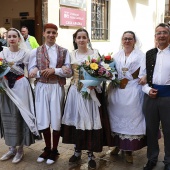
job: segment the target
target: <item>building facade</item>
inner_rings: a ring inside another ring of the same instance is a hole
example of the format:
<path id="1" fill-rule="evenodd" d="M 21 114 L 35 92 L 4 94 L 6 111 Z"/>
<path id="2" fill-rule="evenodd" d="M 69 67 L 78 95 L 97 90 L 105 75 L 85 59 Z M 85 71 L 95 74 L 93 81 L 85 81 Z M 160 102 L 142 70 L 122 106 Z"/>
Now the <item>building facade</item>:
<path id="1" fill-rule="evenodd" d="M 121 47 L 121 36 L 123 32 L 129 30 L 134 31 L 139 38 L 142 45 L 141 46 L 142 51 L 146 51 L 149 49 L 154 47 L 154 30 L 156 25 L 161 22 L 164 22 L 165 10 L 165 6 L 167 9 L 167 3 L 169 6 L 169 0 L 24 0 L 24 2 L 21 0 L 6 0 L 1 2 L 0 11 L 0 25 L 7 28 L 11 27 L 15 27 L 19 29 L 22 25 L 26 25 L 30 28 L 31 34 L 35 35 L 41 45 L 43 42 L 42 32 L 44 23 L 51 22 L 55 24 L 59 27 L 57 43 L 69 49 L 70 51 L 73 50 L 72 40 L 72 36 L 75 31 L 80 27 L 84 27 L 89 33 L 93 48 L 99 49 L 101 54 L 106 54 L 110 52 L 116 53 Z"/>

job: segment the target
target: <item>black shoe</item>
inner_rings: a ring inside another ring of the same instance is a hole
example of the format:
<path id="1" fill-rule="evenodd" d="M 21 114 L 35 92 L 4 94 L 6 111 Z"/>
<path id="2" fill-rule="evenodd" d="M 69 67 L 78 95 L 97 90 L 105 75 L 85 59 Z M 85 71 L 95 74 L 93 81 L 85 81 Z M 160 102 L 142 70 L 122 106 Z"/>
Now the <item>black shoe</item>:
<path id="1" fill-rule="evenodd" d="M 151 161 L 148 161 L 146 165 L 144 165 L 143 170 L 152 170 L 156 165 L 156 163 Z"/>
<path id="2" fill-rule="evenodd" d="M 72 155 L 70 159 L 69 158 L 69 163 L 74 163 L 78 162 L 81 158 L 81 155 L 77 157 L 78 156 Z"/>
<path id="3" fill-rule="evenodd" d="M 170 164 L 166 164 L 164 168 L 164 170 L 170 170 Z"/>
<path id="4" fill-rule="evenodd" d="M 96 168 L 96 164 L 95 160 L 91 159 L 88 163 L 89 168 L 94 169 Z"/>

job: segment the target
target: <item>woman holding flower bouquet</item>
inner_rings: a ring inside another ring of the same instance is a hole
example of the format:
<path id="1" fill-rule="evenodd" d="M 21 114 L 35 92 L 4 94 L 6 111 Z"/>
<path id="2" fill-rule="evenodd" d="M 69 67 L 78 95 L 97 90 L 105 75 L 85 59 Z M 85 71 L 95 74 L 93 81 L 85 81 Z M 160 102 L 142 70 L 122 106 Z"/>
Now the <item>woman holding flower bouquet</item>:
<path id="1" fill-rule="evenodd" d="M 24 153 L 23 148 L 24 145 L 28 146 L 34 143 L 34 139 L 33 135 L 40 136 L 37 129 L 35 116 L 32 90 L 27 78 L 24 75 L 24 67 L 28 65 L 29 53 L 26 49 L 25 43 L 23 38 L 20 32 L 16 28 L 12 28 L 7 31 L 7 40 L 9 47 L 2 50 L 0 54 L 1 62 L 8 64 L 9 71 L 2 79 L 2 84 L 5 92 L 0 95 L 0 102 L 1 106 L 0 117 L 2 123 L 0 127 L 2 132 L 5 132 L 2 134 L 4 136 L 5 142 L 9 147 L 9 151 L 0 158 L 1 162 L 7 160 L 13 157 L 12 163 L 16 163 L 20 162 L 23 157 Z"/>
<path id="2" fill-rule="evenodd" d="M 130 31 L 123 32 L 121 43 L 122 42 L 123 49 L 114 55 L 114 57 L 118 74 L 118 78 L 120 79 L 120 87 L 114 88 L 109 85 L 108 94 L 108 111 L 110 119 L 111 128 L 115 149 L 111 153 L 111 155 L 117 155 L 120 149 L 121 150 L 125 151 L 125 157 L 127 162 L 133 163 L 132 151 L 138 150 L 146 146 L 145 139 L 145 121 L 144 116 L 142 111 L 143 95 L 142 88 L 140 84 L 141 82 L 138 76 L 142 61 L 144 59 L 145 55 L 137 48 L 139 43 L 134 32 Z"/>
<path id="3" fill-rule="evenodd" d="M 75 163 L 81 159 L 81 150 L 88 150 L 88 164 L 90 168 L 96 168 L 96 161 L 95 163 L 93 152 L 101 152 L 104 144 L 104 137 L 106 141 L 106 138 L 104 132 L 106 130 L 103 126 L 103 123 L 108 126 L 107 134 L 109 134 L 110 127 L 109 126 L 109 119 L 105 120 L 101 119 L 102 117 L 101 113 L 100 100 L 98 96 L 102 89 L 95 90 L 97 85 L 98 85 L 102 82 L 97 78 L 91 79 L 86 78 L 83 83 L 89 83 L 85 89 L 94 97 L 88 96 L 90 95 L 85 96 L 85 93 L 83 93 L 84 86 L 80 82 L 83 78 L 82 72 L 84 72 L 79 68 L 83 65 L 89 67 L 91 61 L 91 69 L 88 70 L 94 72 L 98 69 L 99 65 L 96 61 L 100 58 L 97 50 L 91 49 L 87 47 L 90 42 L 88 32 L 84 29 L 78 29 L 73 36 L 73 42 L 75 49 L 71 54 L 71 63 L 73 71 L 73 77 L 71 81 L 71 85 L 69 89 L 65 105 L 63 118 L 62 119 L 62 131 L 63 143 L 71 144 L 75 144 L 75 151 L 73 155 L 69 160 L 70 163 Z"/>

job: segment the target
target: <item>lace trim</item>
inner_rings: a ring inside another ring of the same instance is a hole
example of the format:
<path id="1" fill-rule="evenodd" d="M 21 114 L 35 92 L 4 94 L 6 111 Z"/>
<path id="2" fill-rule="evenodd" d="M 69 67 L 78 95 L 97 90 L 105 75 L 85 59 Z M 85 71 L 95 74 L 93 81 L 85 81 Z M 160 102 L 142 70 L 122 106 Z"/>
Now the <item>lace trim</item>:
<path id="1" fill-rule="evenodd" d="M 9 49 L 2 52 L 2 53 L 4 57 L 5 60 L 9 63 L 13 63 L 13 65 L 11 67 L 10 72 L 11 72 L 17 75 L 22 75 L 24 74 L 24 70 L 18 65 L 23 63 L 22 61 L 25 56 L 26 52 L 25 51 L 21 49 L 17 52 L 11 52 Z"/>
<path id="2" fill-rule="evenodd" d="M 11 72 L 17 75 L 24 75 L 24 70 L 17 64 L 18 65 L 15 64 L 11 67 L 10 72 Z"/>
<path id="3" fill-rule="evenodd" d="M 21 61 L 25 56 L 26 52 L 25 51 L 21 49 L 17 52 L 11 52 L 8 48 L 6 51 L 5 49 L 2 53 L 4 57 L 4 58 L 7 62 L 11 62 L 15 63 Z"/>
<path id="4" fill-rule="evenodd" d="M 112 132 L 111 134 L 113 137 L 118 136 L 119 136 L 119 138 L 123 140 L 127 139 L 131 141 L 136 139 L 140 141 L 143 137 L 144 139 L 144 135 L 131 135 L 123 134 Z"/>

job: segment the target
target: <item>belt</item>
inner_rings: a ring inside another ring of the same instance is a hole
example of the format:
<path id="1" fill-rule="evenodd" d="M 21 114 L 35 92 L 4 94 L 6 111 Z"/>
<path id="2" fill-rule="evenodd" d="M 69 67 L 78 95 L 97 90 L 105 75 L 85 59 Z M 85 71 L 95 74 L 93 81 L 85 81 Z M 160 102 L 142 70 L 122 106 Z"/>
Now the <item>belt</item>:
<path id="1" fill-rule="evenodd" d="M 18 80 L 24 77 L 24 75 L 20 75 L 22 76 L 19 76 L 15 79 Z M 8 80 L 7 76 L 4 76 L 4 78 Z"/>
<path id="2" fill-rule="evenodd" d="M 119 84 L 120 89 L 125 89 L 126 85 L 127 85 L 129 80 L 127 78 L 123 78 L 125 79 L 120 80 L 120 86 Z M 137 79 L 139 74 L 140 68 L 138 68 L 132 75 L 133 79 Z"/>
<path id="3" fill-rule="evenodd" d="M 157 98 L 158 97 L 170 97 L 170 85 L 161 85 L 153 84 L 153 88 L 158 90 Z"/>

